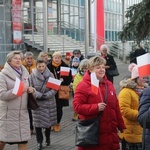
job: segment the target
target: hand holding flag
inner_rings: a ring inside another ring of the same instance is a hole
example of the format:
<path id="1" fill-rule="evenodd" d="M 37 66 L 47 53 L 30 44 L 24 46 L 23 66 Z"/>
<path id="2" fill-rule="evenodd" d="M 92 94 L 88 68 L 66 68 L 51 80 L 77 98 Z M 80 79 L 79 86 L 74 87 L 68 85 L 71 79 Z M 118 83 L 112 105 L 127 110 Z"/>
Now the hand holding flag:
<path id="1" fill-rule="evenodd" d="M 96 76 L 95 72 L 92 72 L 91 75 L 91 88 L 92 92 L 96 94 L 97 96 L 98 92 L 99 86 L 99 81 Z"/>
<path id="2" fill-rule="evenodd" d="M 69 76 L 70 68 L 68 67 L 60 67 L 60 76 Z"/>
<path id="3" fill-rule="evenodd" d="M 46 82 L 46 87 L 51 88 L 55 90 L 58 90 L 62 81 L 59 80 L 51 77 L 49 77 L 47 84 Z"/>
<path id="4" fill-rule="evenodd" d="M 15 83 L 12 93 L 18 96 L 21 96 L 23 93 L 24 87 L 24 83 L 19 79 L 17 77 Z"/>

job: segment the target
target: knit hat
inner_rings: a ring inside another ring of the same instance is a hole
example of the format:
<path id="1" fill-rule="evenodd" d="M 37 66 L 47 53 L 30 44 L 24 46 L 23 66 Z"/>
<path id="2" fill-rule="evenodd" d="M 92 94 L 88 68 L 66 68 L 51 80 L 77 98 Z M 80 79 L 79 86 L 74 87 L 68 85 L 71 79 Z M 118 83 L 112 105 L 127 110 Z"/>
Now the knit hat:
<path id="1" fill-rule="evenodd" d="M 128 67 L 128 69 L 131 73 L 131 79 L 134 79 L 140 76 L 139 75 L 138 67 L 135 63 L 131 63 Z"/>
<path id="2" fill-rule="evenodd" d="M 78 57 L 74 57 L 72 62 L 76 62 L 80 63 L 80 61 Z"/>

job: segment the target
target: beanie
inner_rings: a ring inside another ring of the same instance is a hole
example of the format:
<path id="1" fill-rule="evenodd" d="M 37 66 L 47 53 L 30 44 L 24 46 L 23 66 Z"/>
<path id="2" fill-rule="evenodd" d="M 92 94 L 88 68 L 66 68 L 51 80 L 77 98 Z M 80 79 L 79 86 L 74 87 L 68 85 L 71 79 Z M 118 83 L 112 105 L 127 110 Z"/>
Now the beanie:
<path id="1" fill-rule="evenodd" d="M 131 79 L 135 79 L 135 78 L 139 77 L 138 65 L 134 63 L 131 63 L 128 67 L 128 69 L 131 73 Z"/>
<path id="2" fill-rule="evenodd" d="M 72 62 L 76 62 L 80 63 L 80 61 L 78 57 L 74 57 Z"/>

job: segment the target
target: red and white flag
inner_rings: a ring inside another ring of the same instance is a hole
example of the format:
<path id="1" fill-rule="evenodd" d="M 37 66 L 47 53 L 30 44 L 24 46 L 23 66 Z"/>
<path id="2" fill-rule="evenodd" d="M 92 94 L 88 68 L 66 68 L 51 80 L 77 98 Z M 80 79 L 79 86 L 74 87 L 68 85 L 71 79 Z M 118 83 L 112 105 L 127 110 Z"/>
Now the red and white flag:
<path id="1" fill-rule="evenodd" d="M 138 57 L 137 58 L 137 62 L 139 74 L 140 77 L 147 76 L 149 76 L 150 74 L 150 53 L 147 53 Z"/>
<path id="2" fill-rule="evenodd" d="M 16 78 L 15 84 L 13 89 L 12 93 L 18 96 L 21 96 L 23 94 L 24 84 L 19 78 Z"/>
<path id="3" fill-rule="evenodd" d="M 96 94 L 97 96 L 98 92 L 99 86 L 99 81 L 96 76 L 95 72 L 92 72 L 91 75 L 91 88 L 92 92 Z"/>
<path id="4" fill-rule="evenodd" d="M 60 76 L 69 76 L 70 68 L 68 67 L 61 67 L 60 70 Z"/>
<path id="5" fill-rule="evenodd" d="M 51 88 L 55 90 L 58 90 L 62 81 L 59 80 L 51 77 L 49 77 L 47 84 L 46 82 L 46 87 Z"/>

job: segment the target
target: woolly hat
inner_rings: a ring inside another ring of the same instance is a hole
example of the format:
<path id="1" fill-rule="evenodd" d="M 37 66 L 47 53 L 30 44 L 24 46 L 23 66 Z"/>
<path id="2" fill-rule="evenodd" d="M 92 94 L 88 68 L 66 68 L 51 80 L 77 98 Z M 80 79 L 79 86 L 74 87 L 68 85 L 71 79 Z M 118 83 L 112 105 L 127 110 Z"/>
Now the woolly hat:
<path id="1" fill-rule="evenodd" d="M 76 62 L 80 63 L 80 61 L 78 57 L 74 57 L 72 61 L 72 62 Z"/>
<path id="2" fill-rule="evenodd" d="M 138 67 L 135 63 L 131 63 L 128 67 L 128 69 L 131 73 L 131 79 L 135 79 L 135 78 L 139 77 Z"/>

